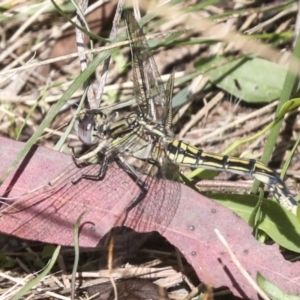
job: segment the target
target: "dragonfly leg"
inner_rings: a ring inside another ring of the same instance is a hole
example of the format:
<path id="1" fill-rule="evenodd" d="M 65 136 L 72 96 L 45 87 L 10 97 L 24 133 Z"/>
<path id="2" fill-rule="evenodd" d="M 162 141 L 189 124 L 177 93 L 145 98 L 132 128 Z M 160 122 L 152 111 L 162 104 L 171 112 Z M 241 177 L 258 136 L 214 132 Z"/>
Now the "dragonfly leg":
<path id="1" fill-rule="evenodd" d="M 83 168 L 89 165 L 87 164 L 89 163 L 87 163 L 83 161 L 79 163 L 78 162 L 76 159 L 77 159 L 75 155 L 75 153 L 73 149 L 72 150 L 73 153 L 72 158 L 73 162 L 77 168 Z"/>
<path id="2" fill-rule="evenodd" d="M 74 180 L 72 180 L 72 183 L 75 184 L 79 182 L 80 180 L 85 179 L 97 181 L 102 180 L 107 170 L 108 164 L 108 160 L 105 156 L 103 160 L 100 164 L 99 162 L 99 171 L 98 173 L 94 175 L 88 174 L 80 174 L 82 175 L 78 178 Z M 74 158 L 73 159 L 74 161 L 76 166 L 80 168 L 83 168 L 88 166 L 91 164 L 88 164 L 84 166 L 81 165 L 83 164 L 78 164 Z"/>
<path id="3" fill-rule="evenodd" d="M 123 156 L 119 155 L 117 156 L 118 160 L 119 161 L 117 161 L 121 168 L 127 172 L 133 178 L 140 189 L 140 193 L 135 197 L 134 198 L 130 204 L 126 209 L 125 212 L 125 216 L 122 224 L 123 226 L 125 222 L 130 211 L 135 207 L 144 199 L 148 192 L 148 188 L 146 183 L 143 179 L 142 181 L 140 174 L 125 160 Z"/>

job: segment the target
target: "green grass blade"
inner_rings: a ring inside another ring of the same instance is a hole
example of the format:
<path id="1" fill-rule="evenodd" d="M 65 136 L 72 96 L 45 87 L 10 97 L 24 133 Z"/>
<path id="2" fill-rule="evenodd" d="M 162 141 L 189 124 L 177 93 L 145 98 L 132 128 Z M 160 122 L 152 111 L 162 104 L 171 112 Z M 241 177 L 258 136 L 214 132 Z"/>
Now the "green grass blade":
<path id="1" fill-rule="evenodd" d="M 71 132 L 74 126 L 75 122 L 78 117 L 84 103 L 87 93 L 89 87 L 86 87 L 79 104 L 77 108 L 76 112 L 73 116 L 68 126 L 59 140 L 53 149 L 56 151 L 60 151 L 60 150 L 63 146 L 64 145 L 66 140 Z"/>
<path id="2" fill-rule="evenodd" d="M 24 128 L 27 123 L 28 120 L 33 113 L 40 102 L 44 97 L 48 88 L 48 86 L 46 85 L 43 90 L 41 94 L 38 98 L 34 105 L 32 106 L 27 115 L 17 134 L 17 135 L 16 139 L 19 140 L 21 134 Z"/>
<path id="3" fill-rule="evenodd" d="M 69 18 L 67 14 L 64 13 L 56 3 L 54 0 L 51 0 L 52 3 L 58 12 L 75 27 L 86 34 L 88 36 L 96 40 L 107 42 L 110 40 L 103 38 L 80 26 L 74 22 L 73 21 L 73 20 Z"/>
<path id="4" fill-rule="evenodd" d="M 293 53 L 293 58 L 290 63 L 284 83 L 282 92 L 280 97 L 275 116 L 277 117 L 281 109 L 286 102 L 292 97 L 296 90 L 299 84 L 299 80 L 296 74 L 289 70 L 292 70 L 292 64 L 294 64 L 294 59 L 300 60 L 300 39 L 299 34 L 295 46 Z M 283 119 L 282 119 L 273 127 L 267 140 L 261 160 L 262 162 L 267 163 L 269 160 L 273 151 L 274 147 L 282 125 Z M 259 185 L 259 181 L 255 181 L 253 185 L 252 192 L 256 193 Z"/>
<path id="5" fill-rule="evenodd" d="M 110 49 L 105 51 L 104 51 L 98 56 L 93 60 L 86 70 L 79 75 L 70 86 L 66 92 L 62 95 L 56 104 L 47 115 L 39 127 L 28 141 L 24 147 L 17 156 L 16 158 L 0 179 L 0 185 L 4 181 L 15 166 L 21 161 L 31 148 L 37 141 L 44 131 L 46 127 L 50 127 L 49 126 L 67 100 L 69 100 L 78 88 L 83 85 L 83 84 L 91 75 L 100 64 L 110 55 L 116 52 L 116 49 Z"/>
<path id="6" fill-rule="evenodd" d="M 62 246 L 57 246 L 47 267 L 35 278 L 26 284 L 12 299 L 13 300 L 17 300 L 24 296 L 27 292 L 40 282 L 51 270 L 56 261 L 60 251 L 61 247 Z"/>
<path id="7" fill-rule="evenodd" d="M 71 299 L 74 300 L 75 298 L 75 289 L 76 273 L 78 268 L 79 260 L 79 232 L 81 220 L 85 212 L 83 212 L 79 217 L 76 222 L 74 230 L 74 244 L 75 256 L 73 268 L 72 273 L 71 292 Z"/>

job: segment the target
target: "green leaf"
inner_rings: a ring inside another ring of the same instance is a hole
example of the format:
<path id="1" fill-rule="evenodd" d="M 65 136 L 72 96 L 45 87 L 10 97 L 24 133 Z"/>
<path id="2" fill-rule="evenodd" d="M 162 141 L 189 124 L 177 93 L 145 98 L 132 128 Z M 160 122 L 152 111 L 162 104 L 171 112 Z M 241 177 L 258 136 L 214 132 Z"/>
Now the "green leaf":
<path id="1" fill-rule="evenodd" d="M 242 58 L 227 64 L 214 70 L 210 73 L 212 80 L 217 80 L 216 85 L 226 91 L 230 93 L 239 99 L 243 99 L 247 102 L 254 103 L 264 103 L 272 101 L 279 98 L 283 86 L 286 70 L 282 67 L 269 61 L 258 58 Z M 223 75 L 227 73 L 227 77 Z M 222 80 L 218 81 L 219 77 Z"/>
<path id="2" fill-rule="evenodd" d="M 220 57 L 205 62 L 200 68 L 207 67 L 214 64 L 216 66 L 206 73 L 210 76 L 212 82 L 224 90 L 238 98 L 250 103 L 267 103 L 279 98 L 281 93 L 286 73 L 286 70 L 282 67 L 269 61 L 259 58 L 244 57 L 233 60 L 229 58 Z M 199 68 L 199 64 L 203 62 L 199 61 L 196 65 L 197 71 Z"/>
<path id="3" fill-rule="evenodd" d="M 188 98 L 188 87 L 184 87 L 173 97 L 172 102 L 172 107 L 175 108 L 179 107 L 184 105 L 190 101 Z M 178 85 L 182 85 L 190 81 L 201 73 L 203 73 L 204 72 L 196 71 L 198 72 L 193 72 L 183 76 L 180 78 L 176 79 L 176 84 Z M 211 83 L 207 83 L 202 90 L 203 91 L 204 91 L 211 87 Z"/>
<path id="4" fill-rule="evenodd" d="M 290 295 L 285 293 L 274 284 L 266 279 L 259 273 L 258 272 L 256 280 L 260 288 L 273 300 L 298 300 L 300 299 L 299 297 L 300 295 L 296 296 L 297 295 Z"/>
<path id="5" fill-rule="evenodd" d="M 42 254 L 42 258 L 44 258 L 51 257 L 53 254 L 56 248 L 56 246 L 52 245 L 46 245 L 43 249 Z"/>
<path id="6" fill-rule="evenodd" d="M 261 217 L 256 225 L 258 229 L 260 229 L 270 236 L 275 242 L 285 248 L 295 252 L 300 253 L 300 225 L 295 215 L 285 210 L 275 201 L 265 199 L 262 203 L 261 208 Z M 218 193 L 206 195 L 210 198 L 233 211 L 236 213 L 248 223 L 249 223 L 252 214 L 258 200 L 258 197 L 253 195 L 247 195 L 225 194 Z"/>
<path id="7" fill-rule="evenodd" d="M 186 102 L 187 104 L 188 94 L 188 87 L 186 87 L 182 89 L 173 97 L 172 102 L 173 109 L 174 108 L 184 105 Z"/>
<path id="8" fill-rule="evenodd" d="M 16 263 L 15 261 L 7 256 L 3 253 L 0 252 L 0 265 L 2 269 L 9 269 L 15 267 Z"/>

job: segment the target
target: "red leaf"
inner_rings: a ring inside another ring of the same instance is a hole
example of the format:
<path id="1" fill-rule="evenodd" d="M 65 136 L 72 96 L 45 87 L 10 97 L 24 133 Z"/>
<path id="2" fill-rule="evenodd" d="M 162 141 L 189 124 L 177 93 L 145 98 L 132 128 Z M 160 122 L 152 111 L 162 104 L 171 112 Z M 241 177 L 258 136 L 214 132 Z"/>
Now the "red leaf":
<path id="1" fill-rule="evenodd" d="M 300 273 L 299 262 L 293 263 L 284 260 L 277 245 L 269 246 L 262 244 L 254 239 L 251 233 L 252 229 L 241 219 L 227 209 L 202 196 L 189 188 L 166 180 L 162 180 L 150 187 L 146 197 L 138 206 L 129 212 L 125 225 L 137 231 L 158 231 L 180 250 L 195 270 L 200 280 L 215 287 L 226 286 L 237 296 L 258 299 L 256 293 L 231 261 L 228 254 L 214 232 L 215 228 L 219 229 L 233 250 L 239 261 L 255 280 L 258 271 L 287 293 L 300 294 Z M 129 206 L 139 189 L 126 173 L 116 168 L 110 168 L 104 179 L 100 181 L 82 179 L 77 184 L 71 183 L 83 173 L 96 173 L 98 169 L 97 165 L 82 169 L 76 168 L 69 156 L 37 146 L 24 161 L 16 173 L 11 175 L 0 188 L 0 194 L 10 198 L 16 196 L 15 200 L 3 201 L 11 206 L 1 205 L 0 232 L 11 234 L 22 238 L 63 245 L 72 245 L 74 225 L 81 213 L 85 212 L 82 223 L 83 224 L 80 236 L 80 246 L 91 247 L 97 245 L 102 236 L 114 226 L 124 220 L 124 210 Z M 22 147 L 22 143 L 0 138 L 0 152 L 1 156 L 0 175 L 4 172 Z M 48 182 L 63 173 L 67 173 L 49 187 Z M 48 187 L 31 192 L 34 188 L 42 186 Z M 23 197 L 16 197 L 25 193 L 29 193 Z"/>

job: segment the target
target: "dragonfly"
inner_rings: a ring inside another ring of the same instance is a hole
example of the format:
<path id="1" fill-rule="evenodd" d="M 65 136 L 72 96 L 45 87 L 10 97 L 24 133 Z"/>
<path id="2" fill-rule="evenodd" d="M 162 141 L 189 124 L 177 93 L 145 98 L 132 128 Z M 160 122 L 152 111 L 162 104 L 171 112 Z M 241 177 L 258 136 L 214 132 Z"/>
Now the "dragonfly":
<path id="1" fill-rule="evenodd" d="M 174 71 L 165 86 L 162 81 L 142 28 L 131 13 L 125 12 L 124 14 L 131 50 L 134 92 L 137 105 L 137 111 L 129 114 L 126 118 L 127 126 L 126 132 L 110 139 L 103 152 L 107 162 L 112 158 L 117 159 L 119 165 L 134 178 L 141 191 L 128 208 L 127 212 L 140 204 L 152 185 L 156 184 L 161 178 L 168 177 L 168 174 L 176 174 L 178 166 L 187 166 L 193 168 L 201 168 L 220 171 L 226 171 L 231 173 L 251 176 L 268 186 L 278 203 L 293 214 L 297 214 L 298 203 L 287 187 L 285 183 L 276 172 L 258 160 L 240 158 L 206 152 L 175 138 L 172 128 L 172 98 L 174 83 Z M 92 123 L 85 122 L 85 135 L 100 137 L 102 129 L 93 116 L 97 115 L 98 111 L 92 111 L 88 115 Z M 159 192 L 167 203 L 173 202 L 173 213 L 176 208 L 178 190 L 180 186 L 174 181 L 174 192 L 168 196 L 162 185 Z M 98 173 L 103 177 L 103 164 Z"/>
<path id="2" fill-rule="evenodd" d="M 175 213 L 180 199 L 180 186 L 178 182 L 172 182 L 172 189 L 167 190 L 164 181 L 166 170 L 170 173 L 176 174 L 175 170 L 176 166 L 165 158 L 166 152 L 161 146 L 157 135 L 144 131 L 145 127 L 135 123 L 137 113 L 131 113 L 123 120 L 117 120 L 117 113 L 109 117 L 103 113 L 103 108 L 88 110 L 80 115 L 77 133 L 79 138 L 85 145 L 93 147 L 88 153 L 80 157 L 79 161 L 85 162 L 95 156 L 99 157 L 99 170 L 97 174 L 83 174 L 72 183 L 77 183 L 82 179 L 101 180 L 105 175 L 109 165 L 116 164 L 133 179 L 140 190 L 125 211 L 123 225 L 126 219 L 127 214 L 137 207 L 137 215 L 144 214 L 143 220 L 147 217 L 152 224 L 167 226 Z M 161 130 L 165 131 L 168 136 L 172 136 L 172 115 L 171 102 L 174 80 L 173 74 L 165 87 L 160 77 L 157 67 L 145 38 L 142 30 L 138 25 L 133 15 L 124 13 L 129 37 L 138 29 L 142 31 L 136 34 L 135 46 L 139 43 L 140 57 L 145 63 L 141 68 L 136 63 L 133 68 L 135 98 L 138 104 L 138 110 L 144 116 L 148 115 L 157 123 L 161 123 Z M 146 205 L 143 201 L 150 191 L 159 203 L 164 206 L 164 210 L 157 211 L 158 205 L 150 203 Z M 75 160 L 76 166 L 81 166 Z M 141 35 L 145 39 L 140 39 Z"/>

